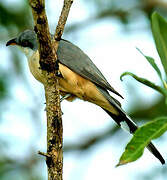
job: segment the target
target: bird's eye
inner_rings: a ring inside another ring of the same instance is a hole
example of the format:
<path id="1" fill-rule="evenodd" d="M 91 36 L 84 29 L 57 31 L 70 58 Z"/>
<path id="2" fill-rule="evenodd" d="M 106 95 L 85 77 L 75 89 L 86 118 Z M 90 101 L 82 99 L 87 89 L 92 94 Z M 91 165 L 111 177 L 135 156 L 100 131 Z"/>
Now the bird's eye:
<path id="1" fill-rule="evenodd" d="M 22 46 L 24 47 L 28 47 L 29 44 L 28 41 L 22 41 Z"/>

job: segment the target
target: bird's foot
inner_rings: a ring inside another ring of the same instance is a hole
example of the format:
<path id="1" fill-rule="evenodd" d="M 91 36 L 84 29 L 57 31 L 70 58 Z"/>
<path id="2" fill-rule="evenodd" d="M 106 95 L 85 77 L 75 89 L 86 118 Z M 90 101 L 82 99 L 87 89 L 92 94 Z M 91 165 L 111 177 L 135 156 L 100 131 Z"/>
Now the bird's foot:
<path id="1" fill-rule="evenodd" d="M 66 99 L 70 97 L 72 95 L 69 93 L 63 96 L 62 97 L 60 100 L 60 102 L 61 102 Z"/>

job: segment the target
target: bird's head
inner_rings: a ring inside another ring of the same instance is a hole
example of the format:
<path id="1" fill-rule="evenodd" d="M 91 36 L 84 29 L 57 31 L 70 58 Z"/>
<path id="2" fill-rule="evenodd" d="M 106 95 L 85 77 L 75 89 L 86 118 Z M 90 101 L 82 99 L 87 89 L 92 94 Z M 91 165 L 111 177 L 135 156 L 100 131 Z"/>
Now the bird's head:
<path id="1" fill-rule="evenodd" d="M 26 55 L 32 51 L 36 51 L 38 48 L 37 38 L 35 32 L 31 30 L 26 30 L 24 31 L 17 36 L 17 37 L 10 40 L 6 43 L 6 46 L 15 45 L 19 46 L 20 47 L 21 47 Z"/>

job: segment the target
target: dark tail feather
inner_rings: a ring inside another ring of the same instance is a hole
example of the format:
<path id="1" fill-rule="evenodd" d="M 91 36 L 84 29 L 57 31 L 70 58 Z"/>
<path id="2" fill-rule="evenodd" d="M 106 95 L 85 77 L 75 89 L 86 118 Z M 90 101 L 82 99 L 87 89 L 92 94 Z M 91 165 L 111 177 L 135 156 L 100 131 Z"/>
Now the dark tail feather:
<path id="1" fill-rule="evenodd" d="M 164 159 L 160 153 L 152 143 L 151 141 L 147 146 L 147 148 L 158 160 L 159 158 L 159 161 L 163 164 L 165 164 L 165 160 Z"/>
<path id="2" fill-rule="evenodd" d="M 138 128 L 136 124 L 127 116 L 122 112 L 120 112 L 120 115 L 115 115 L 108 111 L 104 109 L 102 110 L 106 111 L 109 114 L 118 125 L 124 129 L 128 130 L 129 132 L 133 134 L 137 129 Z M 163 164 L 165 164 L 165 161 L 162 156 L 156 148 L 152 143 L 151 141 L 147 146 L 147 148 L 159 161 Z M 127 125 L 126 126 L 128 127 L 128 129 L 123 127 L 123 123 Z"/>

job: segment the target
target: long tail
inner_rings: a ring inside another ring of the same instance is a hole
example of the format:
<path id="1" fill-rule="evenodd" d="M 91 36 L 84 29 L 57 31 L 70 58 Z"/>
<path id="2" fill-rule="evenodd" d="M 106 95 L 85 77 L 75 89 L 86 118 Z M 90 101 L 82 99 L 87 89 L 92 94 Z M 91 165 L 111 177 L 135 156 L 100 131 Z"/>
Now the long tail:
<path id="1" fill-rule="evenodd" d="M 112 118 L 121 128 L 126 130 L 132 134 L 136 131 L 138 127 L 137 126 L 126 114 L 122 109 L 119 102 L 109 95 L 109 94 L 106 90 L 99 87 L 98 88 L 101 92 L 111 104 L 113 106 L 119 111 L 119 115 L 116 115 L 112 113 L 107 110 L 102 108 L 105 111 L 109 114 Z M 160 153 L 157 149 L 152 143 L 151 141 L 147 146 L 148 150 L 163 164 L 165 164 L 165 160 L 164 159 Z"/>
<path id="2" fill-rule="evenodd" d="M 122 114 L 118 116 L 115 115 L 108 111 L 104 109 L 115 121 L 121 128 L 122 126 L 122 129 L 126 129 L 127 130 L 131 133 L 134 133 L 136 131 L 137 127 L 135 123 L 129 118 L 126 115 Z M 151 141 L 147 146 L 147 149 L 163 164 L 165 164 L 165 160 L 164 159 L 160 153 L 157 149 L 153 144 Z"/>

